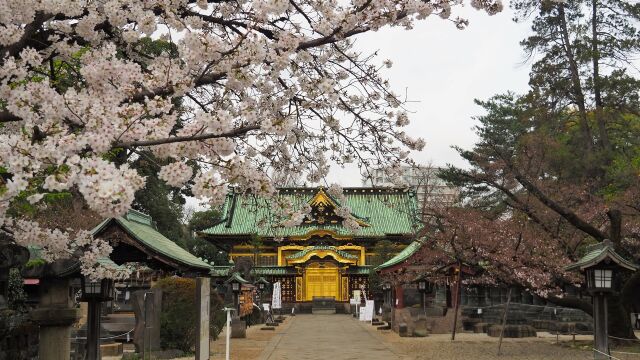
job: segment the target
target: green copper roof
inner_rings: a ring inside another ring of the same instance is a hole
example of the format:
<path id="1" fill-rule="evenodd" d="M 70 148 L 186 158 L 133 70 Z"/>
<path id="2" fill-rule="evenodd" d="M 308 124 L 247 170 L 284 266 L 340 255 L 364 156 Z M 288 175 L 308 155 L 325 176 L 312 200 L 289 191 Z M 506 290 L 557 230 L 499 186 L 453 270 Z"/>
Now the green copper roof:
<path id="1" fill-rule="evenodd" d="M 267 199 L 261 198 L 248 194 L 232 193 L 226 199 L 222 212 L 223 220 L 218 224 L 199 233 L 207 237 L 245 235 L 255 234 L 262 237 L 276 237 L 303 236 L 314 230 L 325 230 L 332 231 L 342 236 L 369 237 L 383 237 L 387 235 L 400 235 L 409 236 L 415 233 L 419 227 L 416 215 L 416 193 L 408 189 L 394 188 L 344 188 L 344 197 L 340 205 L 347 206 L 351 209 L 351 213 L 358 218 L 363 220 L 367 225 L 354 232 L 343 227 L 341 223 L 311 224 L 303 224 L 293 227 L 286 227 L 278 225 L 279 221 L 275 219 L 276 211 L 271 209 L 270 203 Z M 302 209 L 318 192 L 321 188 L 283 188 L 278 191 L 278 200 L 289 201 L 293 210 Z"/>
<path id="2" fill-rule="evenodd" d="M 228 283 L 234 281 L 238 282 L 242 284 L 247 284 L 250 282 L 241 276 L 239 272 L 233 272 L 225 282 Z"/>
<path id="3" fill-rule="evenodd" d="M 375 268 L 376 271 L 391 267 L 398 264 L 402 263 L 415 253 L 422 245 L 422 241 L 414 241 L 405 248 L 399 253 L 389 260 Z"/>
<path id="4" fill-rule="evenodd" d="M 603 261 L 607 258 L 621 266 L 631 271 L 636 271 L 639 267 L 625 259 L 615 251 L 611 242 L 606 239 L 604 242 L 594 245 L 588 249 L 588 251 L 581 259 L 565 268 L 566 271 L 579 270 L 585 270 L 585 268 L 591 267 Z"/>
<path id="5" fill-rule="evenodd" d="M 304 257 L 307 254 L 312 251 L 321 250 L 327 250 L 332 251 L 347 259 L 358 259 L 358 256 L 353 255 L 345 251 L 340 250 L 333 246 L 319 245 L 321 246 L 312 246 L 305 248 L 305 249 L 285 257 L 288 259 L 296 259 Z"/>
<path id="6" fill-rule="evenodd" d="M 185 266 L 202 270 L 209 270 L 212 266 L 203 260 L 193 255 L 157 231 L 150 216 L 134 210 L 130 210 L 125 216 L 107 219 L 92 230 L 94 237 L 107 226 L 113 220 L 122 227 L 128 234 L 141 243 L 145 247 L 151 250 Z"/>
<path id="7" fill-rule="evenodd" d="M 374 268 L 371 266 L 350 266 L 350 267 L 346 269 L 346 274 L 351 275 L 369 275 L 371 271 Z"/>

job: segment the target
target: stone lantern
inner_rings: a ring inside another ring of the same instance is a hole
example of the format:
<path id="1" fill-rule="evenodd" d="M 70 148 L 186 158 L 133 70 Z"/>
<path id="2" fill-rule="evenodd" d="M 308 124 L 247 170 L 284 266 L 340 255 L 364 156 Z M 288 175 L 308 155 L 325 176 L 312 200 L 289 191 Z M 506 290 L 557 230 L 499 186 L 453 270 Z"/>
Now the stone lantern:
<path id="1" fill-rule="evenodd" d="M 590 247 L 586 255 L 582 257 L 579 261 L 565 268 L 570 271 L 575 270 L 581 271 L 585 277 L 586 288 L 591 295 L 593 299 L 594 339 L 594 347 L 597 351 L 594 355 L 594 359 L 610 359 L 610 351 L 608 341 L 607 298 L 609 294 L 616 291 L 615 287 L 616 279 L 620 272 L 627 270 L 630 271 L 637 271 L 638 267 L 620 256 L 614 249 L 612 244 L 608 239 L 601 243 Z"/>
<path id="2" fill-rule="evenodd" d="M 259 304 L 259 306 L 262 306 L 262 296 L 263 294 L 267 289 L 270 284 L 264 277 L 260 277 L 259 279 L 255 281 L 255 285 L 258 290 Z"/>
<path id="3" fill-rule="evenodd" d="M 239 295 L 243 284 L 247 284 L 249 282 L 243 278 L 238 272 L 234 272 L 225 282 L 229 285 L 233 295 L 233 304 L 239 316 L 240 312 Z"/>

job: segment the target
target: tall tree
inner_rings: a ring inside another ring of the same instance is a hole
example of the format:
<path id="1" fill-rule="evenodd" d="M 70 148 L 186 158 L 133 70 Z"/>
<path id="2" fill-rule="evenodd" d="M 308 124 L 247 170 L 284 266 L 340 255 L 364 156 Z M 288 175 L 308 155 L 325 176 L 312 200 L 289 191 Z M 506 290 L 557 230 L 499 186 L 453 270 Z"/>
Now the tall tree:
<path id="1" fill-rule="evenodd" d="M 446 213 L 437 214 L 440 227 L 434 235 L 435 247 L 443 249 L 464 261 L 476 264 L 490 264 L 487 275 L 533 289 L 550 300 L 590 312 L 590 304 L 574 300 L 556 298 L 563 286 L 579 282 L 575 275 L 565 273 L 562 268 L 580 257 L 585 246 L 610 238 L 620 252 L 640 260 L 637 248 L 640 243 L 640 212 L 637 207 L 640 184 L 637 174 L 640 169 L 637 161 L 640 118 L 631 115 L 634 130 L 623 137 L 612 137 L 612 144 L 628 143 L 633 151 L 616 151 L 614 164 L 605 169 L 601 178 L 588 179 L 583 172 L 588 166 L 589 157 L 576 157 L 583 147 L 576 139 L 582 136 L 581 130 L 571 126 L 572 116 L 549 113 L 547 109 L 525 97 L 518 98 L 509 93 L 480 103 L 488 113 L 479 117 L 478 133 L 480 140 L 471 151 L 460 150 L 460 155 L 470 163 L 471 169 L 450 168 L 441 174 L 445 179 L 464 188 L 467 196 L 466 208 Z M 633 333 L 626 319 L 633 293 L 639 291 L 638 282 L 639 273 L 624 281 L 622 296 L 612 301 L 610 330 L 613 336 L 633 337 Z"/>
<path id="2" fill-rule="evenodd" d="M 149 153 L 142 153 L 140 157 L 133 161 L 131 165 L 138 173 L 146 178 L 146 186 L 142 189 L 136 192 L 132 207 L 149 214 L 153 219 L 158 231 L 181 246 L 186 247 L 187 238 L 189 236 L 187 228 L 182 223 L 185 200 L 184 194 L 181 193 L 180 189 L 172 187 L 162 180 L 157 176 L 161 161 Z"/>
<path id="3" fill-rule="evenodd" d="M 211 227 L 219 223 L 221 215 L 219 211 L 214 209 L 208 209 L 210 210 L 199 211 L 195 211 L 188 220 L 187 227 L 189 230 L 189 235 L 187 243 L 187 249 L 196 256 L 201 257 L 217 265 L 227 265 L 229 261 L 228 253 L 224 250 L 205 240 L 199 238 L 196 233 Z"/>
<path id="4" fill-rule="evenodd" d="M 433 243 L 422 251 L 438 251 L 447 256 L 478 265 L 489 278 L 530 287 L 554 302 L 590 311 L 590 304 L 574 299 L 555 297 L 565 285 L 574 284 L 580 280 L 563 271 L 564 266 L 580 257 L 586 245 L 611 239 L 619 252 L 640 260 L 640 210 L 637 205 L 640 199 L 639 161 L 640 145 L 638 93 L 638 79 L 629 73 L 630 61 L 638 51 L 638 16 L 640 5 L 636 2 L 612 0 L 564 1 L 515 0 L 512 4 L 518 12 L 518 19 L 533 17 L 532 35 L 521 43 L 533 60 L 529 92 L 523 96 L 506 93 L 478 103 L 487 112 L 477 118 L 479 140 L 472 150 L 457 149 L 471 167 L 464 169 L 451 167 L 441 174 L 445 179 L 464 188 L 466 198 L 465 208 L 434 212 L 436 226 L 432 230 Z M 635 337 L 627 319 L 629 305 L 640 288 L 640 273 L 624 279 L 621 294 L 610 302 L 610 334 L 620 337 Z"/>

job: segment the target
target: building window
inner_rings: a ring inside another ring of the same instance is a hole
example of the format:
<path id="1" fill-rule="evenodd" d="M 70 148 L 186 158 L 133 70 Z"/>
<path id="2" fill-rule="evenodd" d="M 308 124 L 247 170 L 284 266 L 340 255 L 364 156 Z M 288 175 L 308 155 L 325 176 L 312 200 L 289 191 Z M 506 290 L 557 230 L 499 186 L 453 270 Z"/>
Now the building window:
<path id="1" fill-rule="evenodd" d="M 258 266 L 273 266 L 277 265 L 277 256 L 273 255 L 259 255 L 258 260 Z"/>

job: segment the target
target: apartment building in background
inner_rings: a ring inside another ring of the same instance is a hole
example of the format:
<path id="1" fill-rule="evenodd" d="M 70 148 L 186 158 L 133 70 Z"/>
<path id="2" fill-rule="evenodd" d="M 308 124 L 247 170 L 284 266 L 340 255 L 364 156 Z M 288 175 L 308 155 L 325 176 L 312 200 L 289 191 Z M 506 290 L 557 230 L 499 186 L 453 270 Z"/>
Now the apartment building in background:
<path id="1" fill-rule="evenodd" d="M 401 185 L 413 187 L 416 191 L 418 206 L 418 212 L 422 213 L 424 208 L 437 207 L 444 207 L 453 205 L 458 199 L 460 192 L 459 188 L 450 186 L 436 175 L 441 169 L 440 167 L 430 166 L 420 166 L 416 167 L 404 166 L 400 170 L 400 175 Z M 383 169 L 374 169 L 371 174 L 371 179 L 362 179 L 363 186 L 373 186 L 377 187 L 398 186 L 399 184 L 394 184 L 392 180 Z"/>

